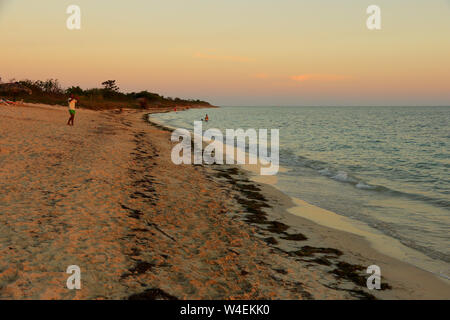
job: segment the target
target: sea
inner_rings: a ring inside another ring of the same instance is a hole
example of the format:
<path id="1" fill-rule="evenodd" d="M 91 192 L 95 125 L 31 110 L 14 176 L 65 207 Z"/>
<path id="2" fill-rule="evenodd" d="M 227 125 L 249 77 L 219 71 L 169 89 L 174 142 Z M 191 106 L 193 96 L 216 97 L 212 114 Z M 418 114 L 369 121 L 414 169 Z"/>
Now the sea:
<path id="1" fill-rule="evenodd" d="M 191 109 L 187 111 L 153 114 L 152 118 L 168 126 L 193 130 L 194 121 L 199 121 L 208 114 L 210 121 L 204 124 L 203 129 L 217 128 L 223 132 L 227 129 L 279 129 L 279 143 L 280 165 L 283 169 L 277 175 L 276 187 L 289 196 L 303 200 L 313 205 L 333 212 L 398 242 L 417 254 L 408 254 L 408 262 L 448 279 L 450 275 L 450 107 L 327 107 L 233 106 L 214 109 Z"/>

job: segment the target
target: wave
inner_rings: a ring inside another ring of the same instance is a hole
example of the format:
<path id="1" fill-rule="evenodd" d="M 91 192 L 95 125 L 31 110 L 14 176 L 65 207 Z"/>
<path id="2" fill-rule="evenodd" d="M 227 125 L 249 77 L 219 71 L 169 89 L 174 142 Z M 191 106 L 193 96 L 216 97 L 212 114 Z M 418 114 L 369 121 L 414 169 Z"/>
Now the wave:
<path id="1" fill-rule="evenodd" d="M 408 193 L 396 190 L 383 186 L 370 184 L 364 181 L 360 180 L 344 171 L 340 171 L 334 172 L 328 168 L 320 170 L 319 169 L 319 173 L 332 179 L 337 181 L 350 184 L 361 190 L 366 190 L 375 191 L 388 194 L 392 196 L 396 196 L 403 197 L 410 199 L 415 200 L 426 202 L 435 206 L 445 208 L 450 208 L 450 201 L 445 200 L 443 199 L 435 198 L 423 195 L 422 194 Z"/>
<path id="2" fill-rule="evenodd" d="M 288 167 L 293 165 L 312 169 L 322 175 L 339 182 L 349 184 L 360 190 L 363 190 L 388 194 L 392 196 L 404 197 L 413 200 L 422 201 L 441 208 L 450 208 L 450 201 L 443 199 L 431 197 L 425 195 L 405 192 L 393 189 L 380 185 L 371 184 L 357 177 L 346 171 L 333 168 L 330 164 L 321 161 L 309 159 L 305 157 L 295 155 L 291 153 L 297 160 L 293 163 L 287 163 Z"/>

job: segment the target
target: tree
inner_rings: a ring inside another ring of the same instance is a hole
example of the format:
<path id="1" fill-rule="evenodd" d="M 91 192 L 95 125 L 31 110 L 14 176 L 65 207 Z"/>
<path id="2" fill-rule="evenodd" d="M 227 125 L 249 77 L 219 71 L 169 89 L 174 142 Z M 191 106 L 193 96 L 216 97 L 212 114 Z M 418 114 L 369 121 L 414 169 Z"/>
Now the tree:
<path id="1" fill-rule="evenodd" d="M 41 82 L 41 84 L 43 91 L 47 93 L 58 94 L 62 94 L 63 92 L 63 90 L 60 85 L 58 79 L 48 79 L 44 82 Z"/>
<path id="2" fill-rule="evenodd" d="M 78 86 L 73 86 L 71 87 L 66 89 L 66 94 L 67 94 L 71 95 L 69 94 L 78 95 L 84 95 L 84 93 L 83 89 L 82 89 Z"/>
<path id="3" fill-rule="evenodd" d="M 141 92 L 134 94 L 134 98 L 138 99 L 140 98 L 144 98 L 149 101 L 158 101 L 162 100 L 162 97 L 159 95 L 155 93 L 153 93 L 146 91 L 141 91 Z"/>
<path id="4" fill-rule="evenodd" d="M 118 92 L 119 90 L 119 88 L 116 84 L 116 80 L 108 80 L 106 81 L 105 81 L 101 84 L 104 86 L 104 90 L 110 92 Z"/>

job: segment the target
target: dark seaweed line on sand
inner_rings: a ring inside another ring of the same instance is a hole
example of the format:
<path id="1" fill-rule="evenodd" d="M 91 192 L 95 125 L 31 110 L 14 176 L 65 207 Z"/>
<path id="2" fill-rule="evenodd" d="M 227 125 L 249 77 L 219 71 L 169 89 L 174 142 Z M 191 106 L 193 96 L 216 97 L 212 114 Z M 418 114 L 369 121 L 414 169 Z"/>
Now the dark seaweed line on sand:
<path id="1" fill-rule="evenodd" d="M 132 180 L 133 191 L 128 195 L 132 199 L 138 199 L 146 202 L 149 206 L 154 207 L 159 200 L 156 188 L 158 183 L 152 173 L 156 165 L 156 160 L 159 156 L 159 152 L 150 142 L 145 132 L 138 132 L 134 134 L 134 141 L 136 146 L 132 155 L 136 167 L 129 168 L 129 173 Z M 134 247 L 128 255 L 135 263 L 134 267 L 130 268 L 126 273 L 122 274 L 121 279 L 125 279 L 129 277 L 151 272 L 158 267 L 168 266 L 162 265 L 158 266 L 153 263 L 136 259 L 140 256 L 140 250 Z M 131 295 L 126 299 L 131 300 L 178 300 L 178 298 L 170 294 L 159 288 L 150 288 L 140 293 Z M 154 223 L 144 222 L 146 224 L 141 228 L 131 229 L 132 233 L 127 235 L 136 241 L 140 241 L 141 235 L 149 232 L 153 234 L 151 228 L 173 241 L 177 241 Z M 146 214 L 140 210 L 132 208 L 123 204 L 120 204 L 122 208 L 128 212 L 129 217 L 139 220 Z"/>
<path id="2" fill-rule="evenodd" d="M 337 281 L 344 280 L 348 281 L 361 288 L 356 288 L 352 290 L 341 288 L 337 286 L 329 287 L 338 290 L 342 290 L 347 291 L 359 299 L 377 299 L 373 295 L 362 290 L 367 288 L 366 285 L 367 275 L 363 266 L 348 263 L 338 260 L 343 254 L 340 250 L 333 248 L 327 248 L 313 247 L 306 245 L 295 251 L 286 251 L 275 246 L 280 242 L 276 238 L 286 241 L 294 241 L 298 242 L 308 240 L 306 236 L 300 233 L 288 233 L 289 226 L 279 221 L 269 220 L 268 216 L 264 209 L 270 209 L 271 205 L 263 194 L 256 183 L 248 179 L 247 174 L 235 166 L 228 167 L 224 166 L 214 166 L 218 178 L 225 179 L 226 183 L 232 185 L 238 193 L 235 197 L 236 201 L 245 209 L 244 221 L 261 229 L 264 234 L 268 232 L 273 234 L 273 236 L 265 237 L 264 241 L 275 249 L 295 259 L 307 262 L 313 264 L 318 264 L 330 268 L 329 273 L 335 276 Z M 382 290 L 392 289 L 389 284 L 384 283 L 380 286 Z"/>

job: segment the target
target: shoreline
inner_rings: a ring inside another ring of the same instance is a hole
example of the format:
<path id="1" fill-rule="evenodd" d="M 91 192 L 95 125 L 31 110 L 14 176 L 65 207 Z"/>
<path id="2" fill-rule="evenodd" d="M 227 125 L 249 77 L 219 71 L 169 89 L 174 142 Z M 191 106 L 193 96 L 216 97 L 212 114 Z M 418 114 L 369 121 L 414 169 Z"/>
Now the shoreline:
<path id="1" fill-rule="evenodd" d="M 399 270 L 404 273 L 398 282 L 387 274 L 382 280 L 385 290 L 376 293 L 365 288 L 365 274 L 360 263 L 371 249 L 359 237 L 320 226 L 307 220 L 285 213 L 292 204 L 290 198 L 271 186 L 253 182 L 249 173 L 234 166 L 176 166 L 170 160 L 171 149 L 170 130 L 148 122 L 146 115 L 160 109 L 140 110 L 133 109 L 98 111 L 79 109 L 73 127 L 66 126 L 67 108 L 43 105 L 30 105 L 13 107 L 0 107 L 0 187 L 4 190 L 0 195 L 0 298 L 5 299 L 262 299 L 415 299 L 448 298 L 447 288 L 419 270 L 401 264 Z M 70 265 L 79 265 L 82 273 L 82 289 L 74 291 L 66 288 L 66 268 Z M 359 248 L 354 258 L 346 251 L 357 243 Z M 389 258 L 382 257 L 386 263 L 397 264 Z"/>
<path id="2" fill-rule="evenodd" d="M 294 228 L 301 231 L 305 236 L 305 242 L 306 246 L 328 247 L 341 251 L 344 262 L 357 267 L 362 267 L 360 275 L 364 275 L 365 269 L 371 265 L 379 265 L 382 275 L 382 286 L 386 284 L 392 289 L 386 290 L 375 290 L 370 292 L 376 297 L 382 299 L 450 299 L 450 286 L 447 280 L 437 275 L 396 258 L 393 254 L 388 254 L 383 250 L 387 249 L 374 242 L 362 231 L 356 228 L 352 222 L 342 222 L 341 219 L 349 220 L 335 213 L 310 204 L 300 199 L 291 198 L 271 184 L 255 179 L 254 181 L 262 188 L 262 194 L 266 197 L 271 194 L 279 198 L 286 197 L 286 203 L 279 209 L 281 212 L 277 215 L 281 221 Z M 316 261 L 314 262 L 329 264 L 326 260 Z M 292 250 L 285 242 L 282 249 L 288 248 Z M 381 238 L 388 238 L 386 235 Z"/>
<path id="3" fill-rule="evenodd" d="M 450 282 L 441 276 L 397 258 L 399 256 L 407 256 L 410 251 L 416 254 L 423 254 L 405 246 L 398 241 L 382 234 L 373 234 L 371 230 L 365 230 L 358 229 L 351 220 L 335 213 L 310 204 L 300 199 L 291 198 L 275 186 L 277 178 L 272 176 L 268 177 L 259 176 L 259 165 L 235 165 L 234 167 L 244 172 L 255 185 L 254 190 L 258 189 L 262 199 L 272 198 L 270 208 L 262 211 L 277 221 L 285 222 L 291 228 L 302 230 L 305 224 L 309 225 L 310 233 L 318 233 L 314 236 L 305 236 L 299 232 L 297 241 L 305 241 L 308 245 L 301 248 L 309 248 L 309 241 L 315 246 L 328 246 L 323 243 L 324 239 L 333 249 L 337 248 L 346 255 L 348 260 L 355 264 L 346 266 L 350 269 L 358 269 L 363 272 L 350 272 L 349 278 L 353 278 L 355 284 L 361 285 L 363 279 L 358 277 L 357 273 L 361 276 L 367 267 L 371 265 L 379 265 L 382 272 L 382 282 L 387 281 L 386 287 L 392 287 L 389 283 L 391 282 L 404 293 L 385 293 L 387 290 L 371 290 L 375 297 L 383 299 L 409 299 L 402 294 L 416 294 L 419 299 L 450 299 Z M 298 249 L 300 246 L 293 246 L 279 237 L 271 237 L 263 240 L 284 251 Z M 148 122 L 171 131 L 175 129 L 155 119 L 149 118 Z M 320 264 L 331 265 L 330 261 L 320 258 L 307 261 Z M 399 242 L 391 249 L 389 253 L 386 252 L 388 241 Z M 336 268 L 328 272 L 341 273 Z M 409 283 L 411 290 L 407 286 L 403 287 L 403 283 Z M 230 178 L 229 183 L 237 183 Z M 388 270 L 384 273 L 387 277 L 383 277 L 383 270 Z M 255 223 L 251 219 L 246 222 Z M 315 255 L 308 252 L 307 256 Z M 425 293 L 419 294 L 422 289 Z M 422 288 L 423 283 L 428 283 Z M 438 290 L 433 290 L 435 285 Z"/>
<path id="4" fill-rule="evenodd" d="M 322 226 L 359 236 L 365 240 L 373 249 L 382 254 L 417 268 L 434 276 L 446 284 L 450 286 L 450 279 L 443 272 L 448 270 L 445 262 L 432 259 L 423 253 L 407 246 L 402 243 L 397 239 L 384 234 L 380 231 L 373 228 L 363 222 L 346 217 L 337 213 L 312 204 L 302 199 L 288 196 L 281 189 L 276 186 L 277 178 L 260 176 L 258 174 L 259 170 L 258 166 L 244 165 L 243 168 L 251 173 L 255 182 L 259 182 L 270 185 L 291 199 L 292 205 L 287 210 L 288 214 L 299 216 Z M 440 271 L 434 272 L 431 271 L 433 268 Z"/>

